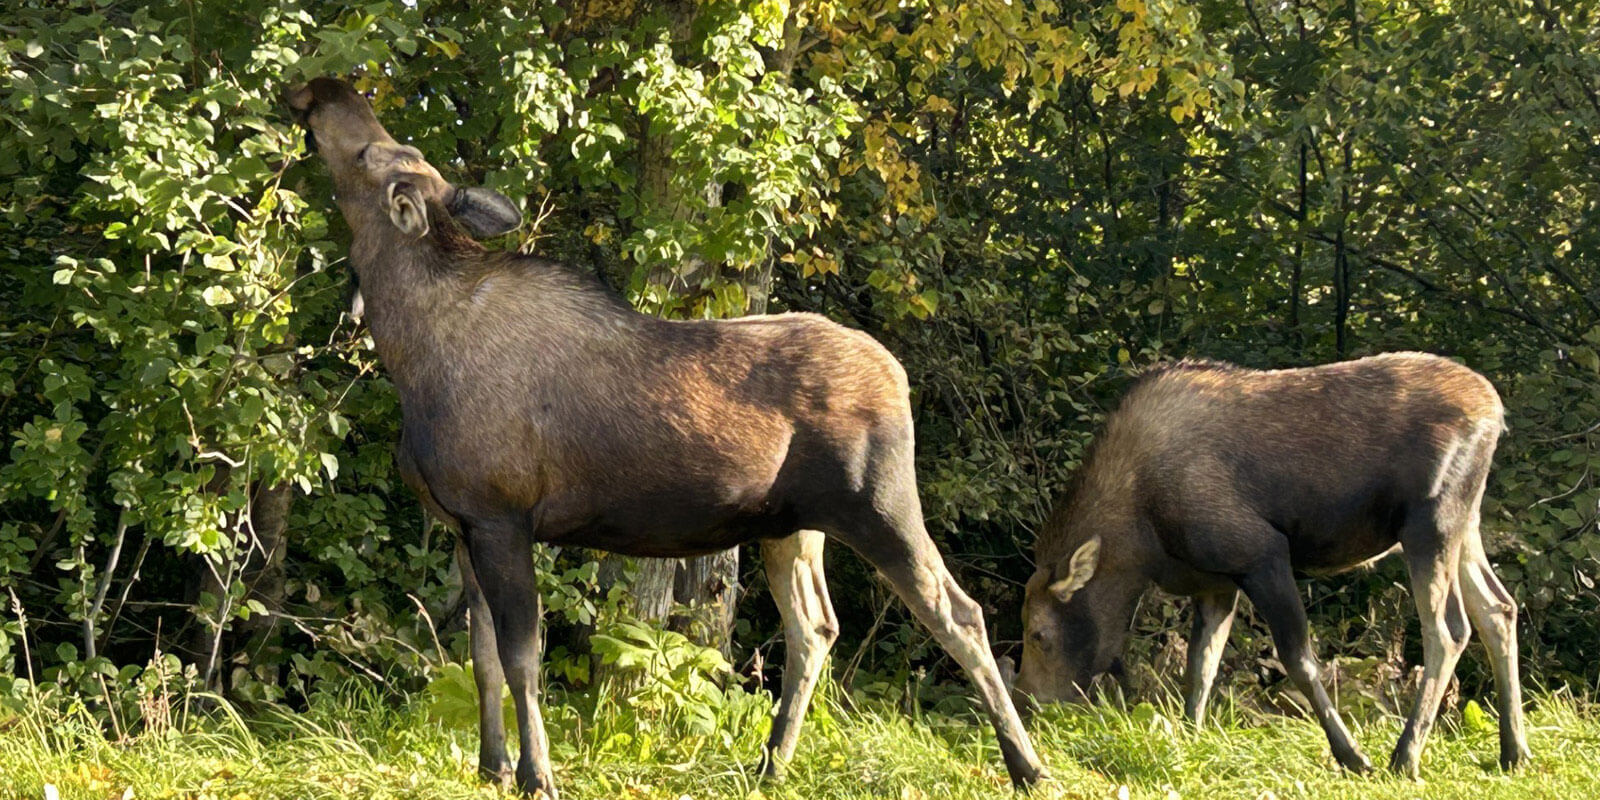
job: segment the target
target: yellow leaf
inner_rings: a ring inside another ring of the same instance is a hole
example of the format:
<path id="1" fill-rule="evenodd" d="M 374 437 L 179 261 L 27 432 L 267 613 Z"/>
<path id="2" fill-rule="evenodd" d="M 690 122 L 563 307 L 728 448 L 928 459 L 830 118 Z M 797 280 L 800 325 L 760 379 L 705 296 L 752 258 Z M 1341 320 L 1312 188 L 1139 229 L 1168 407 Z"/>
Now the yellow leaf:
<path id="1" fill-rule="evenodd" d="M 461 48 L 456 43 L 443 39 L 430 42 L 444 55 L 450 59 L 456 59 L 461 53 Z"/>

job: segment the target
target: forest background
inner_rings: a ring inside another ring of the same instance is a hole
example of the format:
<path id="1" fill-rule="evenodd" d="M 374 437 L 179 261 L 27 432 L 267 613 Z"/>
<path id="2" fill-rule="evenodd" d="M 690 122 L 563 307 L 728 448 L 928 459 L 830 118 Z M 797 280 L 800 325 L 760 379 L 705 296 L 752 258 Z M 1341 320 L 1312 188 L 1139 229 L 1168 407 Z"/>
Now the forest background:
<path id="1" fill-rule="evenodd" d="M 174 681 L 256 706 L 303 707 L 323 683 L 364 676 L 403 693 L 458 678 L 465 636 L 450 533 L 429 523 L 396 476 L 397 401 L 349 309 L 353 286 L 329 181 L 281 104 L 285 89 L 325 73 L 352 76 L 391 131 L 459 181 L 489 185 L 520 202 L 530 222 L 495 246 L 528 249 L 595 275 L 645 312 L 675 318 L 812 310 L 873 334 L 903 360 L 911 379 L 923 507 L 958 580 L 983 603 L 999 651 L 1014 650 L 1035 531 L 1132 375 L 1166 359 L 1207 356 L 1255 367 L 1294 367 L 1404 348 L 1447 354 L 1491 377 L 1509 416 L 1483 511 L 1491 558 L 1521 603 L 1523 658 L 1532 682 L 1585 694 L 1596 684 L 1600 391 L 1600 41 L 1595 3 L 1536 0 L 1122 0 L 1094 3 L 563 0 L 559 2 L 111 2 L 20 0 L 0 13 L 0 428 L 7 432 L 0 481 L 0 698 L 21 709 L 51 687 L 121 734 Z M 713 647 L 746 682 L 775 678 L 777 620 L 752 551 L 686 562 L 623 562 L 572 549 L 541 551 L 552 679 L 577 691 L 598 678 L 593 652 L 626 669 L 642 649 Z M 1421 647 L 1399 563 L 1305 587 L 1323 656 L 1335 659 L 1347 696 L 1389 707 Z M 828 558 L 843 634 L 834 665 L 843 690 L 911 701 L 937 688 L 952 667 L 857 559 L 841 550 Z M 1183 604 L 1153 595 L 1142 607 L 1124 686 L 1134 696 L 1170 691 L 1182 659 Z M 1283 676 L 1262 626 L 1248 617 L 1226 659 L 1236 686 L 1276 688 Z M 1481 694 L 1489 673 L 1476 647 L 1463 663 L 1463 693 Z M 688 639 L 668 637 L 635 620 L 662 620 Z"/>

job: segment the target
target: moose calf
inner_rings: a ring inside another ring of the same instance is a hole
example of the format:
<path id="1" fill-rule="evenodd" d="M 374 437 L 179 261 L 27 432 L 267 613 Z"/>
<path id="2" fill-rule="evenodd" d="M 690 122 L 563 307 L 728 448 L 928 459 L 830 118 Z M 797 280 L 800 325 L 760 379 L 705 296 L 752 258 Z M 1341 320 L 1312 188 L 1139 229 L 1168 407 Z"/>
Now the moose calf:
<path id="1" fill-rule="evenodd" d="M 1389 765 L 1413 778 L 1442 694 L 1469 637 L 1468 620 L 1483 638 L 1491 656 L 1498 691 L 1501 765 L 1510 768 L 1528 755 L 1523 732 L 1516 641 L 1517 605 L 1490 568 L 1479 531 L 1479 506 L 1503 420 L 1500 399 L 1485 377 L 1443 358 L 1419 353 L 1396 353 L 1305 369 L 1256 371 L 1213 362 L 1181 362 L 1152 370 L 1137 381 L 1111 416 L 1071 491 L 1041 531 L 1036 548 L 1038 569 L 1025 588 L 1023 658 L 1015 687 L 1045 701 L 1069 699 L 1112 664 L 1121 651 L 1138 599 L 1150 584 L 1196 599 L 1193 632 L 1189 642 L 1187 714 L 1200 724 L 1241 589 L 1268 623 L 1279 655 L 1294 682 L 1311 702 L 1339 763 L 1356 773 L 1370 770 L 1321 683 L 1294 574 L 1341 571 L 1402 549 L 1421 621 L 1425 665 L 1419 695 Z"/>
<path id="2" fill-rule="evenodd" d="M 823 575 L 823 537 L 844 543 L 876 567 L 975 682 L 1014 784 L 1030 785 L 1043 771 L 990 654 L 981 608 L 956 585 L 924 528 L 913 468 L 913 432 L 905 371 L 872 337 L 814 315 L 790 314 L 725 321 L 666 321 L 635 312 L 591 278 L 536 258 L 486 250 L 467 235 L 503 234 L 521 223 L 517 206 L 490 190 L 453 187 L 412 147 L 400 144 L 379 124 L 368 102 L 343 81 L 321 78 L 291 93 L 289 101 L 333 175 L 338 204 L 353 233 L 351 255 L 378 355 L 401 396 L 400 471 L 430 511 L 459 529 L 471 612 L 471 642 L 480 696 L 480 772 L 503 781 L 511 775 L 499 700 L 508 682 L 516 707 L 521 749 L 514 776 L 522 791 L 556 796 L 538 706 L 540 602 L 530 550 L 535 541 L 595 547 L 631 555 L 680 558 L 759 541 L 785 629 L 787 656 L 781 699 L 764 758 L 770 774 L 791 755 L 811 693 L 838 630 Z"/>

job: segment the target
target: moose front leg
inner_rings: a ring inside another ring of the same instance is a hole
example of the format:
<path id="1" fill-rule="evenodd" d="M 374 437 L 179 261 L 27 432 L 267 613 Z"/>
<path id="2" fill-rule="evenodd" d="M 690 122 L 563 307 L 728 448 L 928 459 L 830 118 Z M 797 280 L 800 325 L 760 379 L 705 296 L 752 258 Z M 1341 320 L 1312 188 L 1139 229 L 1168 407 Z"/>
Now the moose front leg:
<path id="1" fill-rule="evenodd" d="M 480 727 L 479 776 L 485 780 L 509 787 L 513 776 L 511 763 L 506 748 L 502 694 L 506 685 L 497 645 L 492 613 L 472 568 L 470 555 L 464 537 L 457 536 L 456 556 L 469 606 L 470 624 L 470 645 L 473 662 L 473 676 L 478 691 Z"/>
<path id="2" fill-rule="evenodd" d="M 544 800 L 557 800 L 546 737 L 539 708 L 542 606 L 532 559 L 532 537 L 525 531 L 513 525 L 475 526 L 467 537 L 475 573 L 490 610 L 500 661 L 516 707 L 521 748 L 515 773 L 516 787 L 527 796 Z"/>
<path id="3" fill-rule="evenodd" d="M 1297 687 L 1312 703 L 1314 712 L 1327 737 L 1336 760 L 1352 772 L 1363 774 L 1371 771 L 1371 762 L 1358 747 L 1321 682 L 1319 665 L 1312 651 L 1307 617 L 1295 584 L 1285 544 L 1281 552 L 1273 555 L 1262 567 L 1240 579 L 1240 585 L 1255 607 L 1268 623 L 1279 657 Z"/>

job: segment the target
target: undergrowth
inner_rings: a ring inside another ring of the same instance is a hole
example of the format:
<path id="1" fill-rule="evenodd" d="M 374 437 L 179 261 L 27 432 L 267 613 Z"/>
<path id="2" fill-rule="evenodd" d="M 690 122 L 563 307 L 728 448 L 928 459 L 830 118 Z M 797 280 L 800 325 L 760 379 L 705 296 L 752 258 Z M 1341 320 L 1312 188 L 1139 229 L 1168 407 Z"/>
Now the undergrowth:
<path id="1" fill-rule="evenodd" d="M 371 683 L 347 684 L 320 692 L 303 712 L 269 710 L 246 717 L 218 698 L 200 694 L 173 699 L 169 719 L 116 738 L 85 705 L 14 687 L 0 718 L 0 797 L 44 798 L 47 783 L 68 800 L 133 797 L 238 800 L 276 798 L 477 798 L 504 796 L 475 779 L 476 737 L 473 719 L 458 713 L 449 687 L 437 684 L 427 693 L 404 697 Z M 752 772 L 768 723 L 769 695 L 733 688 L 700 693 L 690 714 L 655 687 L 620 694 L 608 686 L 578 696 L 553 692 L 546 709 L 558 783 L 564 798 L 696 798 L 890 799 L 1011 797 L 994 739 L 964 694 L 946 692 L 938 702 L 917 704 L 858 693 L 848 699 L 830 683 L 820 692 L 786 781 L 762 784 Z M 1215 722 L 1199 732 L 1180 720 L 1178 709 L 1163 705 L 1070 707 L 1043 709 L 1029 722 L 1035 741 L 1055 777 L 1034 794 L 1042 798 L 1178 797 L 1297 798 L 1566 798 L 1594 791 L 1600 771 L 1600 714 L 1584 700 L 1542 693 L 1530 701 L 1530 737 L 1535 763 L 1511 775 L 1497 770 L 1494 722 L 1476 710 L 1446 712 L 1425 753 L 1423 782 L 1342 774 L 1333 764 L 1320 730 L 1308 719 L 1260 713 L 1220 697 Z M 1357 736 L 1375 762 L 1381 761 L 1399 733 L 1400 720 L 1385 714 L 1352 720 Z"/>

